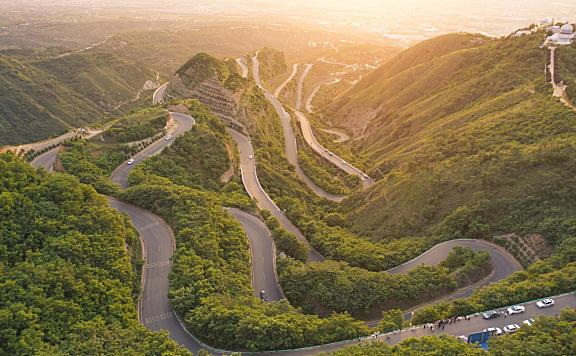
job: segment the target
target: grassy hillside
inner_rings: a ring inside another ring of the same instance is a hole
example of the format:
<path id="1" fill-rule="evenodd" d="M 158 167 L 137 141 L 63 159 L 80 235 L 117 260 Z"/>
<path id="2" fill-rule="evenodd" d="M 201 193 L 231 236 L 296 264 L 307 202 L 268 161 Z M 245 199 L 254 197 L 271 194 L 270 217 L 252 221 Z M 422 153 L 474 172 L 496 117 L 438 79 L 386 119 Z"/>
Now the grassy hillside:
<path id="1" fill-rule="evenodd" d="M 127 104 L 136 98 L 137 93 L 148 79 L 154 79 L 154 73 L 141 66 L 129 61 L 121 59 L 110 53 L 84 52 L 62 57 L 47 57 L 41 53 L 35 53 L 11 55 L 0 54 L 0 94 L 2 98 L 0 105 L 0 145 L 31 142 L 54 136 L 71 127 L 79 127 L 102 118 L 107 112 L 117 112 L 123 104 Z"/>
<path id="2" fill-rule="evenodd" d="M 145 67 L 111 53 L 92 51 L 88 51 L 59 58 L 52 58 L 31 62 L 31 64 L 56 78 L 61 82 L 93 102 L 102 110 L 109 111 L 121 104 L 135 98 L 138 91 L 141 90 L 146 80 L 154 80 L 156 74 Z"/>
<path id="3" fill-rule="evenodd" d="M 287 78 L 290 73 L 286 60 L 286 56 L 283 52 L 269 48 L 264 48 L 258 52 L 258 58 L 260 65 L 259 71 L 261 79 L 264 84 L 269 90 L 273 90 Z"/>
<path id="4" fill-rule="evenodd" d="M 457 50 L 378 81 L 372 86 L 363 83 L 364 100 L 385 108 L 372 120 L 364 137 L 354 143 L 354 150 L 372 165 L 371 174 L 382 180 L 375 187 L 350 199 L 344 208 L 355 231 L 377 240 L 385 241 L 403 236 L 438 236 L 444 239 L 464 237 L 473 238 L 487 238 L 508 233 L 527 234 L 542 234 L 551 246 L 557 245 L 574 224 L 576 191 L 574 160 L 576 149 L 576 113 L 551 96 L 550 86 L 544 82 L 545 51 L 539 49 L 542 37 L 539 33 L 531 36 L 485 41 L 483 45 Z"/>
<path id="5" fill-rule="evenodd" d="M 226 88 L 234 91 L 243 85 L 244 80 L 238 74 L 235 61 L 231 59 L 225 59 L 221 60 L 206 53 L 198 53 L 187 61 L 184 65 L 179 68 L 176 73 L 185 87 L 192 88 L 209 79 L 216 79 Z"/>
<path id="6" fill-rule="evenodd" d="M 7 144 L 15 144 L 42 139 L 61 132 L 70 126 L 80 126 L 99 115 L 99 111 L 96 105 L 61 83 L 57 79 L 34 67 L 10 57 L 0 55 L 0 95 L 2 99 L 0 103 L 0 145 Z"/>
<path id="7" fill-rule="evenodd" d="M 566 92 L 568 96 L 572 103 L 576 103 L 576 45 L 568 46 L 559 47 L 556 52 L 557 68 L 557 80 L 563 81 L 567 88 Z"/>
<path id="8" fill-rule="evenodd" d="M 358 135 L 362 133 L 367 123 L 375 116 L 382 113 L 383 108 L 387 111 L 394 110 L 394 104 L 388 101 L 403 99 L 397 105 L 411 103 L 420 95 L 426 96 L 437 89 L 443 82 L 451 80 L 452 74 L 449 67 L 442 67 L 442 61 L 450 54 L 465 49 L 477 47 L 489 40 L 483 37 L 466 34 L 452 34 L 443 36 L 421 43 L 401 53 L 374 71 L 351 90 L 334 102 L 327 110 L 327 116 L 338 125 L 349 128 Z M 434 77 L 430 77 L 432 68 L 444 70 Z M 457 57 L 463 62 L 466 58 Z"/>

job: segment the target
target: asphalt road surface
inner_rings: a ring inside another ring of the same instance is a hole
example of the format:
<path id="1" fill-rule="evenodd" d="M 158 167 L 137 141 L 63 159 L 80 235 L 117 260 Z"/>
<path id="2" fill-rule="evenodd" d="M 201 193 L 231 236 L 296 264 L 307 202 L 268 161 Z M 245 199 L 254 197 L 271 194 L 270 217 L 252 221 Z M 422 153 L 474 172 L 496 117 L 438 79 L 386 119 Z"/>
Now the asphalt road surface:
<path id="1" fill-rule="evenodd" d="M 291 221 L 286 217 L 284 213 L 272 200 L 264 190 L 260 184 L 257 176 L 256 165 L 253 149 L 249 138 L 233 130 L 227 129 L 236 142 L 240 153 L 240 162 L 242 178 L 245 188 L 251 198 L 255 200 L 260 208 L 270 211 L 279 220 L 282 227 L 296 235 L 298 239 L 310 247 L 311 252 L 309 257 L 309 261 L 323 261 L 324 259 L 310 244 L 297 227 L 293 225 Z"/>
<path id="2" fill-rule="evenodd" d="M 156 89 L 156 90 L 153 94 L 153 99 L 152 97 L 153 104 L 161 104 L 164 100 L 165 94 L 168 87 L 169 83 L 165 83 Z"/>
<path id="3" fill-rule="evenodd" d="M 285 142 L 285 153 L 289 163 L 293 165 L 298 176 L 315 194 L 326 199 L 337 202 L 341 202 L 345 197 L 329 193 L 316 185 L 305 173 L 299 165 L 296 139 L 290 117 L 278 99 L 271 93 L 264 89 L 259 76 L 259 63 L 256 55 L 254 56 L 252 61 L 253 65 L 253 73 L 256 83 L 264 92 L 266 98 L 273 106 L 280 118 L 283 130 Z"/>
<path id="4" fill-rule="evenodd" d="M 170 141 L 163 138 L 155 142 L 144 150 L 133 156 L 134 162 L 131 166 L 125 163 L 117 168 L 112 174 L 111 178 L 113 182 L 119 184 L 122 188 L 126 188 L 128 185 L 128 175 L 133 167 L 150 157 L 160 153 L 162 150 L 173 142 L 175 138 L 182 135 L 191 129 L 194 124 L 195 126 L 195 121 L 191 116 L 179 113 L 171 112 L 170 114 L 177 123 L 177 127 L 170 133 L 173 137 Z"/>
<path id="5" fill-rule="evenodd" d="M 305 114 L 297 110 L 295 113 L 301 127 L 304 138 L 308 145 L 319 155 L 330 162 L 343 171 L 349 174 L 358 176 L 364 179 L 362 182 L 364 188 L 368 188 L 376 182 L 370 178 L 367 178 L 362 171 L 339 157 L 323 147 L 316 139 L 314 135 L 310 124 Z"/>
<path id="6" fill-rule="evenodd" d="M 489 253 L 491 257 L 491 262 L 495 270 L 493 277 L 488 280 L 486 284 L 492 283 L 498 281 L 507 277 L 511 274 L 522 269 L 520 264 L 510 253 L 500 246 L 484 240 L 459 239 L 445 242 L 437 245 L 414 259 L 387 271 L 392 274 L 398 274 L 405 273 L 421 265 L 427 265 L 432 266 L 437 265 L 447 258 L 452 249 L 457 246 L 471 249 L 475 251 L 485 251 Z"/>
<path id="7" fill-rule="evenodd" d="M 311 69 L 313 68 L 313 64 L 306 64 L 305 68 L 300 77 L 298 82 L 297 91 L 296 103 L 295 108 L 296 110 L 300 110 L 302 105 L 303 89 L 304 82 Z"/>
<path id="8" fill-rule="evenodd" d="M 274 96 L 278 98 L 280 94 L 289 82 L 292 81 L 296 74 L 298 70 L 299 64 L 293 64 L 292 69 L 291 75 L 279 86 L 278 86 L 274 92 Z"/>
<path id="9" fill-rule="evenodd" d="M 524 320 L 536 317 L 541 315 L 554 316 L 559 315 L 560 311 L 565 308 L 576 308 L 576 295 L 573 293 L 554 298 L 556 304 L 552 307 L 543 309 L 536 308 L 535 302 L 520 304 L 526 307 L 525 313 L 489 320 L 485 320 L 480 316 L 472 316 L 470 320 L 463 320 L 450 324 L 446 325 L 444 330 L 436 328 L 434 331 L 420 327 L 411 328 L 395 333 L 385 334 L 376 338 L 368 337 L 357 340 L 330 345 L 326 345 L 312 349 L 304 350 L 299 350 L 295 352 L 281 352 L 275 354 L 277 355 L 296 355 L 300 356 L 315 355 L 322 352 L 332 352 L 347 346 L 351 346 L 357 344 L 365 344 L 375 341 L 382 341 L 392 345 L 413 337 L 421 337 L 431 335 L 451 335 L 455 336 L 464 335 L 466 336 L 472 333 L 480 332 L 486 328 L 493 327 L 497 327 L 501 328 L 512 323 L 522 326 Z"/>
<path id="10" fill-rule="evenodd" d="M 54 165 L 56 161 L 60 147 L 59 146 L 46 152 L 40 155 L 34 159 L 31 163 L 32 166 L 36 168 L 42 167 L 51 173 Z"/>
<path id="11" fill-rule="evenodd" d="M 248 76 L 248 68 L 245 62 L 245 59 L 243 58 L 237 58 L 236 61 L 238 65 L 239 65 L 241 69 L 241 73 L 240 74 L 243 78 L 247 78 Z"/>
<path id="12" fill-rule="evenodd" d="M 168 299 L 169 281 L 168 277 L 172 266 L 171 260 L 175 247 L 174 237 L 171 228 L 162 219 L 146 210 L 109 198 L 110 206 L 128 215 L 139 234 L 143 243 L 145 262 L 142 273 L 143 289 L 138 307 L 141 324 L 153 331 L 167 330 L 172 339 L 194 352 L 202 348 L 201 344 L 189 335 L 179 321 L 174 310 L 171 306 Z"/>
<path id="13" fill-rule="evenodd" d="M 284 298 L 283 293 L 277 279 L 275 261 L 275 247 L 270 232 L 262 220 L 255 216 L 238 209 L 229 209 L 229 212 L 240 222 L 244 229 L 249 240 L 252 268 L 252 279 L 254 290 L 254 295 L 259 298 L 261 297 L 261 291 L 265 291 L 270 301 L 277 301 Z"/>

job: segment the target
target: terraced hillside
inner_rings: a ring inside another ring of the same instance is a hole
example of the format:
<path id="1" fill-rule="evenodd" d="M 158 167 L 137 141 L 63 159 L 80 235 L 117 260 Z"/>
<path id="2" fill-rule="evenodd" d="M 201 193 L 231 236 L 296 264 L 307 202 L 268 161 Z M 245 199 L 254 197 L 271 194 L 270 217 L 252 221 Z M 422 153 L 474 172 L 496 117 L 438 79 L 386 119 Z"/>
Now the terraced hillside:
<path id="1" fill-rule="evenodd" d="M 44 139 L 57 134 L 71 127 L 78 127 L 102 118 L 105 113 L 112 112 L 122 104 L 128 103 L 137 97 L 138 92 L 148 79 L 154 79 L 155 74 L 142 66 L 108 53 L 84 52 L 62 57 L 42 58 L 42 55 L 20 55 L 0 54 L 0 94 L 2 98 L 0 105 L 0 145 L 25 143 Z"/>

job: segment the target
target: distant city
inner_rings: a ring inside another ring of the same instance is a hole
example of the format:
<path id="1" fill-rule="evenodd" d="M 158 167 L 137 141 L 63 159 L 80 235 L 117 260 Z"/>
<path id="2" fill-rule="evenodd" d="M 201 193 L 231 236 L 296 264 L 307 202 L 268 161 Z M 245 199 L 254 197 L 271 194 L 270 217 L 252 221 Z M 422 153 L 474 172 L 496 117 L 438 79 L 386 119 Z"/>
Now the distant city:
<path id="1" fill-rule="evenodd" d="M 507 35 L 517 29 L 547 18 L 565 22 L 576 22 L 576 2 L 565 0 L 550 2 L 538 0 L 486 0 L 482 1 L 468 0 L 412 0 L 408 12 L 404 1 L 396 0 L 360 0 L 352 2 L 341 0 L 318 0 L 312 1 L 298 0 L 283 2 L 268 0 L 201 0 L 195 1 L 175 0 L 159 1 L 141 0 L 130 1 L 112 0 L 103 1 L 85 0 L 68 1 L 60 0 L 47 1 L 33 0 L 19 0 L 11 2 L 0 0 L 0 5 L 7 9 L 25 4 L 30 8 L 51 7 L 69 12 L 74 8 L 92 13 L 109 14 L 122 8 L 124 16 L 144 16 L 154 13 L 163 17 L 195 14 L 205 16 L 226 16 L 250 21 L 265 16 L 267 20 L 271 18 L 270 14 L 276 13 L 278 20 L 292 20 L 331 29 L 340 28 L 347 31 L 376 33 L 406 46 L 441 34 L 453 32 L 469 32 L 495 36 Z"/>

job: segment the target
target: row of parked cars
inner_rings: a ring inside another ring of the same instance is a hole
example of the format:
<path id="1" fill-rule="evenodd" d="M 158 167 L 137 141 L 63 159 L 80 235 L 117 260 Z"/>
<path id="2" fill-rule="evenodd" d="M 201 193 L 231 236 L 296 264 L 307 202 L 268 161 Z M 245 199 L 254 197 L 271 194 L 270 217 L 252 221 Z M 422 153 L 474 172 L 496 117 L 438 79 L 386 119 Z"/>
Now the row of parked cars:
<path id="1" fill-rule="evenodd" d="M 497 318 L 504 314 L 511 315 L 520 314 L 525 312 L 526 308 L 520 305 L 508 307 L 505 311 L 501 312 L 493 310 L 483 313 L 483 318 L 487 320 Z M 496 327 L 492 327 L 484 329 L 483 332 L 490 332 L 494 336 L 498 336 L 504 333 L 514 333 L 520 329 L 520 325 L 513 323 L 506 326 L 502 329 Z M 536 305 L 539 308 L 545 308 L 553 306 L 555 304 L 554 300 L 550 298 L 546 298 L 537 302 Z M 532 318 L 523 321 L 523 325 L 530 326 L 534 323 L 534 319 Z"/>
<path id="2" fill-rule="evenodd" d="M 520 305 L 512 306 L 507 308 L 505 312 L 500 312 L 495 310 L 490 311 L 483 313 L 483 318 L 487 320 L 499 317 L 503 313 L 510 315 L 520 314 L 526 311 L 525 307 Z M 539 308 L 545 308 L 550 307 L 554 305 L 554 300 L 550 298 L 546 298 L 537 302 L 536 305 Z"/>

